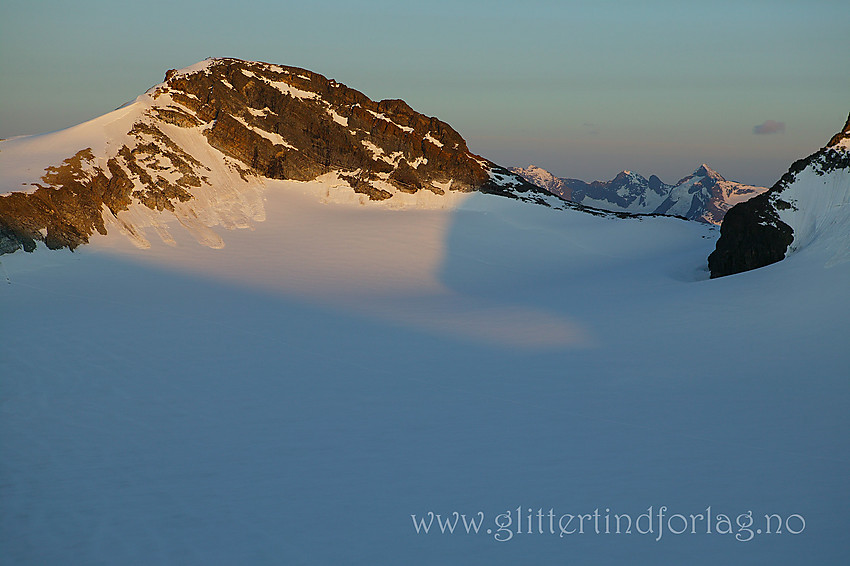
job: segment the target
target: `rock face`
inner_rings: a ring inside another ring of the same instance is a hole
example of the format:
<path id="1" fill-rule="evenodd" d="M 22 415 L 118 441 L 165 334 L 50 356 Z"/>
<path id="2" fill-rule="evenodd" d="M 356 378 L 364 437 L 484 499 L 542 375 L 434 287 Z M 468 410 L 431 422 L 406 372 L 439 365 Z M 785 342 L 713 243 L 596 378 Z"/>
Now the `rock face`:
<path id="1" fill-rule="evenodd" d="M 771 202 L 770 194 L 766 193 L 732 208 L 726 215 L 721 225 L 721 236 L 714 251 L 708 258 L 709 269 L 712 278 L 738 273 L 777 262 L 785 257 L 785 252 L 793 240 L 793 232 L 790 226 L 780 222 L 776 206 L 787 206 L 783 201 Z"/>
<path id="2" fill-rule="evenodd" d="M 716 278 L 765 266 L 783 259 L 790 253 L 807 245 L 817 239 L 827 242 L 836 251 L 830 261 L 850 261 L 849 241 L 850 213 L 847 206 L 850 202 L 850 116 L 844 128 L 821 150 L 792 164 L 788 172 L 767 192 L 732 208 L 726 215 L 721 226 L 721 236 L 708 260 L 711 277 Z"/>
<path id="3" fill-rule="evenodd" d="M 622 212 L 662 214 L 678 216 L 718 225 L 727 211 L 736 204 L 768 190 L 764 187 L 751 186 L 724 179 L 721 175 L 703 163 L 694 173 L 683 178 L 673 185 L 664 184 L 655 174 L 647 178 L 630 171 L 623 171 L 610 181 L 595 181 L 588 183 L 577 179 L 559 178 L 545 170 L 532 165 L 527 168 L 510 168 L 513 172 L 563 198 L 585 205 L 607 210 Z"/>
<path id="4" fill-rule="evenodd" d="M 9 186 L 0 187 L 0 253 L 33 249 L 40 239 L 50 248 L 75 247 L 86 242 L 94 232 L 106 233 L 105 221 L 138 202 L 151 210 L 172 211 L 195 198 L 199 188 L 224 182 L 202 156 L 213 150 L 224 156 L 216 162 L 227 169 L 225 176 L 248 182 L 252 178 L 288 179 L 306 181 L 331 173 L 370 200 L 386 200 L 400 193 L 460 191 L 477 191 L 551 205 L 551 194 L 497 165 L 470 152 L 463 138 L 449 124 L 416 112 L 402 100 L 373 101 L 358 91 L 305 69 L 231 59 L 210 59 L 185 69 L 167 71 L 165 81 L 149 90 L 121 113 L 127 127 L 114 133 L 118 118 L 103 126 L 106 143 L 99 139 L 90 147 L 76 147 L 32 179 L 25 181 L 26 191 Z M 0 159 L 9 144 L 25 145 L 27 140 L 0 141 Z"/>

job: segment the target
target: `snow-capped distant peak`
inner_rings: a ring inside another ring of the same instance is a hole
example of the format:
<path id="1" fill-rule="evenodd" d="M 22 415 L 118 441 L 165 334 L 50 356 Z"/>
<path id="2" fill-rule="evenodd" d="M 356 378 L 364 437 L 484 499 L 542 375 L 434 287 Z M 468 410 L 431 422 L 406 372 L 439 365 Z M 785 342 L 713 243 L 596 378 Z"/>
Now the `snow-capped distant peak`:
<path id="1" fill-rule="evenodd" d="M 706 177 L 721 181 L 725 180 L 720 174 L 707 165 L 708 164 L 703 163 L 694 171 L 693 176 Z"/>
<path id="2" fill-rule="evenodd" d="M 530 165 L 524 168 L 520 167 L 514 167 L 510 168 L 511 171 L 524 177 L 530 180 L 532 179 L 547 182 L 555 181 L 557 178 L 554 174 L 544 168 L 534 165 Z"/>
<path id="3" fill-rule="evenodd" d="M 549 171 L 541 167 L 534 165 L 530 165 L 527 167 L 509 167 L 510 171 L 524 178 L 528 181 L 551 192 L 555 193 L 558 191 L 552 190 L 558 188 L 562 185 L 561 180 Z"/>
<path id="4" fill-rule="evenodd" d="M 631 184 L 644 184 L 647 180 L 641 175 L 630 170 L 623 170 L 615 177 L 615 181 L 623 182 Z"/>

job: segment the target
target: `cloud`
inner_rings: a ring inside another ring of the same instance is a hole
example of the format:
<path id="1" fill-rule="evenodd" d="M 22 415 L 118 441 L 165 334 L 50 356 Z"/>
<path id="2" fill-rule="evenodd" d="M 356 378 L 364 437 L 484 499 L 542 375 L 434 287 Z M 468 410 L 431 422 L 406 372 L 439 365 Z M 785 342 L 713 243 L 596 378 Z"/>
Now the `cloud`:
<path id="1" fill-rule="evenodd" d="M 586 122 L 582 124 L 582 130 L 585 135 L 595 136 L 600 134 L 598 126 L 594 123 Z"/>
<path id="2" fill-rule="evenodd" d="M 757 125 L 753 127 L 753 134 L 766 134 L 783 133 L 785 130 L 785 123 L 772 120 L 766 120 L 763 124 Z"/>

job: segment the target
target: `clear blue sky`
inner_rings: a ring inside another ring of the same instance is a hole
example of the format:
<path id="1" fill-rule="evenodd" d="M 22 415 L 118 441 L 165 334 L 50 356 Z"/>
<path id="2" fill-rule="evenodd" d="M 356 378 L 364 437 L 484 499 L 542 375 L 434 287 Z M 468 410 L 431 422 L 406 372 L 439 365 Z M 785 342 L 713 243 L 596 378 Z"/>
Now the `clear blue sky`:
<path id="1" fill-rule="evenodd" d="M 186 66 L 209 56 L 228 56 L 301 66 L 339 80 L 373 98 L 404 98 L 417 110 L 449 122 L 467 139 L 472 150 L 506 166 L 535 163 L 557 174 L 589 180 L 610 178 L 625 168 L 673 182 L 705 161 L 727 177 L 756 184 L 771 184 L 797 159 L 819 148 L 843 125 L 850 109 L 850 7 L 845 0 L 760 1 L 666 1 L 618 2 L 433 0 L 411 3 L 397 1 L 203 1 L 147 2 L 3 0 L 0 25 L 0 138 L 60 129 L 110 111 L 162 79 L 166 69 Z M 784 131 L 756 135 L 754 128 L 769 121 L 785 123 Z"/>

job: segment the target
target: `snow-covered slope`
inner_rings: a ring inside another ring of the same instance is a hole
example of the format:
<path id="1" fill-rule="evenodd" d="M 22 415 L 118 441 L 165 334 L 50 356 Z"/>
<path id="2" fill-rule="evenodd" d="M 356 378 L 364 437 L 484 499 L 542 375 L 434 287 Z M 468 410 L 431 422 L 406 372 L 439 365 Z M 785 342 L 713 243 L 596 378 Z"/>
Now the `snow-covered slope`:
<path id="1" fill-rule="evenodd" d="M 113 231 L 78 249 L 3 255 L 0 291 L 0 453 L 0 549 L 12 564 L 326 564 L 357 563 L 542 564 L 564 559 L 581 564 L 660 564 L 675 556 L 692 565 L 745 562 L 838 564 L 846 553 L 842 514 L 850 503 L 846 489 L 850 386 L 846 380 L 849 262 L 827 269 L 805 249 L 785 263 L 735 278 L 708 280 L 704 258 L 714 244 L 715 228 L 674 218 L 619 219 L 558 210 L 479 193 L 459 193 L 447 208 L 389 208 L 390 200 L 363 207 L 348 186 L 335 191 L 322 182 L 266 181 L 263 198 L 266 215 L 252 230 L 224 231 L 225 248 L 202 247 L 163 212 L 174 247 L 144 227 L 151 248 L 140 249 Z M 596 534 L 585 522 L 585 534 L 549 534 L 547 514 L 628 514 L 633 518 L 664 506 L 665 516 L 713 513 L 711 535 L 699 524 L 695 534 L 651 533 Z M 485 517 L 479 534 L 416 534 L 413 518 L 430 512 Z M 765 530 L 765 514 L 778 514 L 798 534 L 748 536 L 734 521 L 751 510 L 755 528 Z M 510 512 L 514 530 L 520 505 L 523 529 L 505 543 L 494 537 Z M 731 517 L 732 533 L 717 534 L 716 514 Z M 542 509 L 545 530 L 537 532 L 537 509 Z"/>
<path id="2" fill-rule="evenodd" d="M 795 236 L 788 250 L 788 254 L 795 253 L 808 246 L 815 245 L 829 249 L 833 253 L 826 266 L 841 262 L 850 261 L 850 167 L 828 168 L 825 160 L 808 167 L 796 175 L 795 181 L 782 191 L 780 198 L 789 203 L 791 207 L 778 210 L 779 220 L 791 227 Z M 850 164 L 846 154 L 850 149 L 849 145 L 835 148 L 835 152 L 845 152 L 845 163 Z"/>
<path id="3" fill-rule="evenodd" d="M 723 222 L 721 236 L 714 251 L 708 259 L 713 277 L 728 275 L 774 263 L 802 249 L 813 246 L 821 249 L 827 256 L 824 263 L 828 266 L 850 260 L 850 140 L 850 117 L 844 127 L 824 148 L 812 155 L 793 164 L 789 170 L 767 193 L 732 209 Z"/>
<path id="4" fill-rule="evenodd" d="M 768 188 L 751 186 L 724 179 L 721 175 L 703 163 L 694 173 L 683 178 L 674 185 L 666 185 L 654 174 L 648 179 L 631 171 L 623 171 L 610 181 L 596 181 L 589 183 L 575 179 L 558 178 L 544 169 L 532 165 L 526 168 L 509 168 L 515 173 L 561 197 L 584 205 L 606 210 L 622 212 L 676 215 L 718 225 L 727 211 L 736 204 L 764 192 Z"/>

